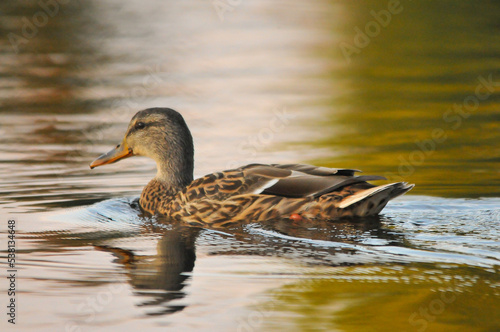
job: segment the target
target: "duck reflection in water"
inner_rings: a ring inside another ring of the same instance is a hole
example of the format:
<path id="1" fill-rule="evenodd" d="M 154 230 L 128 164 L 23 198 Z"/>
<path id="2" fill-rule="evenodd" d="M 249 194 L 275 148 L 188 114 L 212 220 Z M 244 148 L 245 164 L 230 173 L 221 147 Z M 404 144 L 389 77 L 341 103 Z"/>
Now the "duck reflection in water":
<path id="1" fill-rule="evenodd" d="M 180 226 L 175 226 L 168 230 L 164 231 L 157 244 L 157 254 L 152 256 L 144 256 L 136 255 L 133 250 L 125 249 L 103 245 L 95 245 L 96 249 L 112 252 L 117 258 L 117 262 L 121 263 L 128 272 L 129 282 L 135 290 L 135 294 L 142 297 L 149 296 L 155 298 L 138 305 L 145 307 L 154 307 L 163 306 L 160 311 L 148 311 L 147 315 L 162 315 L 176 312 L 184 309 L 184 305 L 169 304 L 172 301 L 184 298 L 187 294 L 182 291 L 185 286 L 194 267 L 196 257 L 195 250 L 195 241 L 200 232 L 199 228 Z"/>
<path id="2" fill-rule="evenodd" d="M 365 264 L 367 259 L 362 259 L 354 247 L 342 247 L 335 243 L 356 244 L 362 236 L 381 239 L 393 245 L 402 245 L 402 236 L 386 229 L 381 228 L 380 217 L 360 219 L 357 223 L 350 221 L 336 223 L 326 222 L 322 223 L 294 222 L 287 220 L 276 220 L 261 224 L 248 224 L 231 227 L 223 231 L 186 225 L 175 221 L 163 219 L 144 226 L 143 233 L 162 233 L 156 247 L 156 255 L 136 255 L 133 249 L 125 249 L 103 245 L 95 245 L 97 249 L 113 253 L 128 272 L 129 282 L 135 291 L 136 296 L 153 298 L 142 302 L 138 305 L 147 309 L 146 315 L 159 315 L 170 314 L 183 310 L 186 306 L 181 300 L 189 295 L 182 289 L 189 284 L 196 260 L 196 240 L 201 236 L 209 241 L 200 241 L 199 246 L 205 246 L 202 250 L 212 255 L 245 256 L 252 255 L 282 257 L 297 260 L 308 265 L 325 265 L 332 266 Z M 330 246 L 325 246 L 326 241 Z"/>

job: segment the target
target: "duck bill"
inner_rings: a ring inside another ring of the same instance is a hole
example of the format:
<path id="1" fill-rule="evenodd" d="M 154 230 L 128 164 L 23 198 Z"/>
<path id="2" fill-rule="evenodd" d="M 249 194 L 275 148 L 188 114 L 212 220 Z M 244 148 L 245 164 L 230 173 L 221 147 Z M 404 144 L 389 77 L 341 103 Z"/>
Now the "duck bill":
<path id="1" fill-rule="evenodd" d="M 132 149 L 129 148 L 127 144 L 124 141 L 115 148 L 108 152 L 100 156 L 96 159 L 90 164 L 90 168 L 92 169 L 99 166 L 110 164 L 129 157 L 133 155 Z"/>

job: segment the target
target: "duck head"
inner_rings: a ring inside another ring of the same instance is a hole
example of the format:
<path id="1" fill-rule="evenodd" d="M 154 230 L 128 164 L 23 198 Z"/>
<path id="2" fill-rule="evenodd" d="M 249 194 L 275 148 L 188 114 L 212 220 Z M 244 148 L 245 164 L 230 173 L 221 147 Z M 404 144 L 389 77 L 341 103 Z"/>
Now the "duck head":
<path id="1" fill-rule="evenodd" d="M 158 171 L 155 179 L 171 186 L 180 187 L 186 186 L 193 180 L 194 154 L 193 140 L 190 132 L 181 114 L 169 108 L 151 108 L 137 112 L 130 122 L 122 142 L 113 149 L 99 157 L 90 164 L 90 168 L 106 165 L 133 156 L 143 156 L 151 158 L 156 162 Z"/>

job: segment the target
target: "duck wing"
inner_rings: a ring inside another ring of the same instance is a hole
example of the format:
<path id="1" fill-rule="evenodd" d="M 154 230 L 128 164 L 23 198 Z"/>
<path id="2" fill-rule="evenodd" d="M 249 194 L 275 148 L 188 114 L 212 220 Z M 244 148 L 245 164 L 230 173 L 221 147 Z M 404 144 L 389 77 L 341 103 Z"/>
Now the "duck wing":
<path id="1" fill-rule="evenodd" d="M 236 169 L 207 175 L 194 181 L 184 192 L 184 201 L 191 201 L 201 198 L 207 198 L 220 201 L 239 195 L 270 195 L 293 198 L 316 197 L 332 192 L 349 185 L 365 183 L 368 187 L 372 187 L 365 181 L 381 180 L 386 178 L 378 176 L 353 176 L 359 170 L 349 169 L 338 169 L 299 164 L 288 164 L 284 165 L 276 164 L 252 164 Z"/>
<path id="2" fill-rule="evenodd" d="M 354 176 L 354 173 L 360 171 L 353 169 L 341 169 L 329 168 L 300 164 L 288 164 L 284 165 L 275 164 L 271 165 L 255 165 L 246 170 L 248 174 L 257 174 L 265 178 L 274 176 L 275 180 L 273 184 L 265 187 L 261 193 L 271 195 L 295 198 L 308 197 L 317 197 L 329 193 L 346 186 L 361 183 L 366 183 L 366 181 L 383 180 L 386 178 L 379 176 Z"/>

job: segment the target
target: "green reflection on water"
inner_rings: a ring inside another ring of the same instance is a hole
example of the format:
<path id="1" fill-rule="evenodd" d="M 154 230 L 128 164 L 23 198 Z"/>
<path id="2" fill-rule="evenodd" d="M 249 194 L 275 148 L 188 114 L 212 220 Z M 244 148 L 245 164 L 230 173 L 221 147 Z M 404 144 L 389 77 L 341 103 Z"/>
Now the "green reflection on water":
<path id="1" fill-rule="evenodd" d="M 500 3 L 491 1 L 478 2 L 472 1 L 401 1 L 401 12 L 392 16 L 388 25 L 362 45 L 355 43 L 355 26 L 364 31 L 369 22 L 375 22 L 369 11 L 387 10 L 388 1 L 376 1 L 341 1 L 346 17 L 342 20 L 333 20 L 327 28 L 334 34 L 340 34 L 339 42 L 319 48 L 319 56 L 329 58 L 332 63 L 341 63 L 323 76 L 337 89 L 340 85 L 343 90 L 339 96 L 324 99 L 320 104 L 329 112 L 314 124 L 324 129 L 325 138 L 312 143 L 315 147 L 327 147 L 341 152 L 340 157 L 319 159 L 312 162 L 337 167 L 355 167 L 370 173 L 384 174 L 391 180 L 403 180 L 418 184 L 411 193 L 445 196 L 466 197 L 499 196 L 500 126 L 500 32 Z M 342 52 L 340 42 L 359 47 L 347 59 Z M 462 110 L 453 110 L 454 104 Z M 476 88 L 480 94 L 476 97 Z"/>
<path id="2" fill-rule="evenodd" d="M 491 286 L 500 281 L 496 273 L 467 267 L 441 268 L 437 269 L 420 264 L 401 267 L 358 267 L 336 268 L 335 272 L 327 272 L 332 276 L 325 279 L 309 279 L 288 285 L 272 293 L 269 300 L 254 308 L 255 312 L 262 315 L 264 330 L 313 331 L 454 331 L 460 330 L 475 331 L 495 330 L 500 325 L 500 317 L 496 314 L 499 308 L 498 297 L 498 290 Z M 246 324 L 258 324 L 257 319 L 250 320 Z"/>

